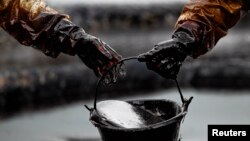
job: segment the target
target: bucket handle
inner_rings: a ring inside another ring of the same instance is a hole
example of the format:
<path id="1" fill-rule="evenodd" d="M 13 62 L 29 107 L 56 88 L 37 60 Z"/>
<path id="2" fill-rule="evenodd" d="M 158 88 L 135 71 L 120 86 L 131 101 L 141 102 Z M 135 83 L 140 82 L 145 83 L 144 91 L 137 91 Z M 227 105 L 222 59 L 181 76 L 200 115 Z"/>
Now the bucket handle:
<path id="1" fill-rule="evenodd" d="M 187 111 L 188 109 L 188 107 L 191 102 L 193 98 L 194 97 L 190 97 L 189 99 L 184 98 L 183 94 L 182 93 L 179 85 L 177 79 L 174 79 L 176 85 L 182 102 L 182 106 L 184 107 L 183 111 Z M 89 108 L 86 104 L 85 106 L 89 111 L 96 110 L 97 110 L 96 107 L 98 94 L 98 90 L 102 82 L 105 78 L 108 73 L 107 73 L 103 75 L 99 78 L 99 79 L 97 83 L 95 91 L 94 104 L 94 108 Z M 112 70 L 112 69 L 118 65 L 130 60 L 138 60 L 138 56 L 134 56 L 130 57 L 124 58 L 118 62 L 114 65 L 110 67 L 107 71 L 108 72 Z"/>

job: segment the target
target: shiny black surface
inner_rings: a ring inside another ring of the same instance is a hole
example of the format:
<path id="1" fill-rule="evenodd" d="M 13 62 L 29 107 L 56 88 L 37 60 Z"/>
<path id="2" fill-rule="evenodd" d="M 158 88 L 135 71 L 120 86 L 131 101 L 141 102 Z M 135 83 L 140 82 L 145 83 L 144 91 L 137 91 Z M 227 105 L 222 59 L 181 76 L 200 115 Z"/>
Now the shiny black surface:
<path id="1" fill-rule="evenodd" d="M 156 112 L 149 111 L 142 107 L 140 107 L 124 101 L 112 100 L 105 100 L 107 101 L 102 101 L 97 104 L 96 114 L 98 114 L 102 123 L 105 122 L 107 123 L 107 126 L 114 126 L 116 127 L 129 129 L 134 128 L 141 128 L 149 126 L 156 123 L 162 122 L 163 120 L 161 117 L 162 113 L 157 108 Z"/>

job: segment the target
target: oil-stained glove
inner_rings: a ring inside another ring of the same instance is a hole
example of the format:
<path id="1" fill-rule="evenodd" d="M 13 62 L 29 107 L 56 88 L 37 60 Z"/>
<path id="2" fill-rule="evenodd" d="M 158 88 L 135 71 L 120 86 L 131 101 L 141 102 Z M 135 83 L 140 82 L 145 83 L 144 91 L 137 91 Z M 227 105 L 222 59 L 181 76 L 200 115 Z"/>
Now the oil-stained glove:
<path id="1" fill-rule="evenodd" d="M 106 83 L 110 83 L 115 82 L 118 75 L 119 75 L 124 72 L 120 69 L 123 69 L 121 65 L 118 65 L 115 67 L 110 71 L 108 71 L 112 66 L 116 64 L 120 61 L 122 57 L 114 50 L 108 45 L 104 42 L 98 38 L 88 34 L 81 28 L 75 25 L 69 21 L 62 19 L 54 28 L 54 39 L 58 41 L 57 45 L 59 45 L 59 51 L 68 54 L 73 55 L 77 54 L 84 63 L 90 68 L 94 71 L 95 75 L 99 77 L 105 75 L 105 79 Z"/>
<path id="2" fill-rule="evenodd" d="M 182 63 L 189 54 L 190 56 L 191 48 L 191 47 L 195 40 L 194 39 L 191 35 L 183 31 L 180 31 L 173 34 L 172 39 L 158 43 L 153 49 L 148 52 L 145 53 L 140 55 L 139 56 L 138 60 L 141 62 L 146 62 L 147 68 L 154 71 L 160 75 L 168 79 L 176 79 Z"/>
<path id="3" fill-rule="evenodd" d="M 84 35 L 84 39 L 80 40 L 77 44 L 77 53 L 80 58 L 89 68 L 93 69 L 93 70 L 98 77 L 105 75 L 105 83 L 107 84 L 116 82 L 118 75 L 123 75 L 124 71 L 124 66 L 119 64 L 117 65 L 117 64 L 122 58 L 120 55 L 107 44 L 101 40 L 95 37 L 88 34 Z M 115 67 L 112 66 L 116 65 Z M 110 70 L 108 69 L 113 68 Z"/>

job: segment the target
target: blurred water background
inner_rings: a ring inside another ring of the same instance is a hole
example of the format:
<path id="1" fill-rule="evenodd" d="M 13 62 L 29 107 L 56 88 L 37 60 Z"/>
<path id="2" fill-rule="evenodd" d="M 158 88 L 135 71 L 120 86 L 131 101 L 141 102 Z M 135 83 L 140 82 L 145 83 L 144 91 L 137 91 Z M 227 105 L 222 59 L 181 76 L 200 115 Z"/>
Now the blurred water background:
<path id="1" fill-rule="evenodd" d="M 97 131 L 88 121 L 89 113 L 82 105 L 86 104 L 91 105 L 95 86 L 97 79 L 93 74 L 78 58 L 62 54 L 56 59 L 49 58 L 40 52 L 29 47 L 22 46 L 1 29 L 0 37 L 0 140 L 7 141 L 32 141 L 37 140 L 42 141 L 67 140 L 72 141 L 91 140 L 100 140 Z M 246 16 L 222 39 L 212 51 L 196 60 L 189 58 L 183 65 L 178 78 L 185 96 L 193 95 L 195 99 L 191 104 L 190 111 L 182 127 L 181 133 L 184 141 L 202 141 L 207 139 L 206 130 L 207 124 L 246 124 L 250 122 L 249 102 L 250 74 L 249 70 L 250 66 L 249 48 L 250 42 L 249 26 L 250 18 Z M 146 0 L 128 1 L 112 0 L 105 1 L 97 0 L 87 1 L 79 0 L 52 0 L 47 3 L 62 13 L 69 14 L 73 22 L 83 27 L 87 32 L 99 37 L 110 45 L 124 57 L 137 55 L 150 49 L 157 43 L 164 40 L 170 39 L 176 19 L 177 19 L 186 0 L 173 0 L 169 1 L 161 0 Z M 118 86 L 102 87 L 102 99 L 115 99 L 166 98 L 180 100 L 172 82 L 163 79 L 146 69 L 145 65 L 134 61 L 126 64 L 128 72 L 127 77 L 119 81 Z"/>

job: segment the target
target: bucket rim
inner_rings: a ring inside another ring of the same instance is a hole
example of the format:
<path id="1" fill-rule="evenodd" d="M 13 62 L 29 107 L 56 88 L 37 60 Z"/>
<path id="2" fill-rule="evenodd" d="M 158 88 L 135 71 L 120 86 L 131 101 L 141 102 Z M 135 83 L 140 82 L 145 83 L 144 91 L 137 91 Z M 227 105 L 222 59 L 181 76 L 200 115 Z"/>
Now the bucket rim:
<path id="1" fill-rule="evenodd" d="M 182 119 L 186 116 L 187 112 L 188 111 L 183 110 L 183 106 L 181 106 L 176 102 L 172 100 L 166 99 L 141 99 L 139 100 L 128 100 L 125 102 L 129 102 L 129 103 L 138 101 L 138 102 L 142 101 L 146 102 L 155 101 L 169 102 L 177 106 L 179 110 L 181 110 L 178 114 L 171 118 L 154 124 L 145 127 L 139 128 L 124 128 L 111 126 L 107 126 L 100 124 L 97 123 L 90 118 L 90 120 L 98 129 L 103 128 L 101 129 L 112 130 L 127 132 L 143 131 L 148 130 L 154 129 L 169 125 L 177 122 L 181 122 Z"/>

